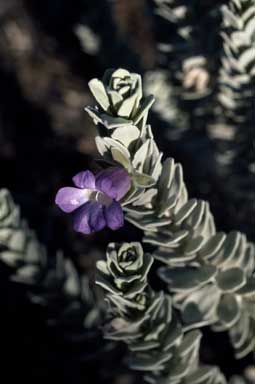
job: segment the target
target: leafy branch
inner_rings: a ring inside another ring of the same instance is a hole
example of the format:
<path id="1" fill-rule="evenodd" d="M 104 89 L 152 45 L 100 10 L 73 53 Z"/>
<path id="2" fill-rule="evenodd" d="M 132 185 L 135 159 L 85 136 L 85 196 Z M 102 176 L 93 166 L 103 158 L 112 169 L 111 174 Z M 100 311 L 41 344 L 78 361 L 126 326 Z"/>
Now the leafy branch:
<path id="1" fill-rule="evenodd" d="M 102 81 L 95 79 L 88 84 L 98 103 L 97 107 L 87 108 L 88 113 L 92 116 L 99 129 L 99 135 L 96 139 L 98 150 L 107 163 L 119 164 L 128 170 L 133 186 L 121 202 L 126 214 L 125 219 L 144 231 L 144 242 L 155 246 L 152 256 L 167 265 L 158 270 L 159 277 L 167 284 L 173 306 L 180 317 L 184 332 L 210 324 L 217 331 L 229 330 L 232 343 L 236 351 L 236 356 L 240 358 L 253 350 L 255 342 L 252 334 L 255 318 L 250 308 L 255 299 L 254 294 L 254 284 L 255 254 L 254 245 L 246 240 L 245 235 L 235 231 L 228 233 L 216 232 L 214 220 L 207 202 L 189 198 L 183 178 L 182 167 L 171 158 L 167 158 L 162 163 L 162 156 L 154 140 L 151 128 L 146 122 L 149 109 L 153 101 L 152 97 L 143 97 L 140 75 L 130 73 L 123 69 L 107 71 Z M 118 313 L 125 317 L 126 304 L 119 285 L 120 294 L 111 290 L 110 303 L 113 301 Z M 107 269 L 103 263 L 105 276 L 114 275 L 116 270 Z M 199 338 L 197 331 L 185 334 L 188 339 L 190 334 Z M 152 370 L 157 376 L 158 364 Z M 108 268 L 112 256 L 107 255 Z M 180 383 L 180 378 L 168 382 Z M 128 341 L 128 336 L 125 332 L 124 340 Z M 103 283 L 104 288 L 109 291 L 109 287 Z M 174 360 L 175 368 L 180 364 Z M 139 301 L 142 293 L 137 292 L 138 296 Z M 162 328 L 166 321 L 161 321 Z M 168 296 L 163 295 L 165 301 Z M 144 283 L 144 279 L 139 282 Z"/>

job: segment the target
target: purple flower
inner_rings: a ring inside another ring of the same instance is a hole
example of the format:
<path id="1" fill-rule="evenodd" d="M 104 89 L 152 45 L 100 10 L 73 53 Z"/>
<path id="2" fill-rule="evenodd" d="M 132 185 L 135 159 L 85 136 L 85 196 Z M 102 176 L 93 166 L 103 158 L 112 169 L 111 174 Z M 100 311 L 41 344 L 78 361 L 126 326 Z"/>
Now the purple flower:
<path id="1" fill-rule="evenodd" d="M 130 178 L 127 172 L 124 168 L 112 167 L 101 171 L 95 175 L 89 171 L 79 172 L 73 179 L 74 187 L 65 187 L 60 189 L 56 196 L 55 202 L 63 211 L 69 213 L 74 212 L 74 229 L 79 232 L 87 234 L 100 230 L 107 226 L 113 230 L 116 230 L 124 225 L 124 215 L 119 200 L 127 193 L 130 188 Z"/>

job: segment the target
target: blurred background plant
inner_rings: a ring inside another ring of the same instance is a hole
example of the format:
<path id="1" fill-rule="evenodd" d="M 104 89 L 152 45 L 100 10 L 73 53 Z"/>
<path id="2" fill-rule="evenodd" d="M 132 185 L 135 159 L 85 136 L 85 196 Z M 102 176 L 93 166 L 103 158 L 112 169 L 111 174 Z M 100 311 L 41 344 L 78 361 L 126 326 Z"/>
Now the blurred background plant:
<path id="1" fill-rule="evenodd" d="M 137 241 L 141 239 L 142 233 L 128 224 L 116 234 L 106 231 L 85 238 L 72 232 L 70 223 L 52 205 L 57 188 L 69 182 L 74 174 L 83 169 L 96 169 L 97 165 L 91 160 L 97 153 L 94 141 L 95 129 L 83 108 L 92 103 L 87 84 L 92 77 L 100 77 L 107 67 L 123 67 L 145 76 L 145 92 L 155 95 L 154 113 L 150 120 L 160 149 L 182 163 L 190 196 L 209 200 L 218 229 L 228 232 L 232 229 L 243 231 L 250 241 L 255 236 L 254 175 L 254 55 L 252 49 L 254 41 L 254 2 L 250 0 L 208 0 L 200 1 L 170 0 L 77 0 L 73 2 L 66 0 L 0 0 L 0 146 L 1 176 L 0 187 L 9 188 L 32 229 L 36 230 L 36 237 L 45 251 L 53 278 L 60 263 L 61 274 L 78 269 L 79 274 L 85 275 L 85 282 L 93 280 L 96 260 L 102 258 L 109 240 Z M 131 383 L 134 379 L 124 368 L 116 377 L 94 376 L 96 363 L 82 364 L 80 357 L 88 353 L 88 348 L 76 343 L 75 361 L 69 362 L 73 349 L 63 345 L 66 329 L 57 326 L 48 328 L 49 320 L 60 316 L 64 306 L 54 306 L 57 313 L 52 313 L 45 301 L 45 287 L 42 281 L 32 296 L 37 300 L 31 300 L 31 284 L 23 284 L 8 280 L 13 266 L 6 267 L 6 261 L 1 267 L 1 299 L 3 343 L 1 347 L 8 367 L 18 366 L 17 372 L 8 369 L 10 377 L 26 378 L 27 382 L 51 380 L 54 376 L 58 382 L 83 382 L 90 377 L 91 382 Z M 222 366 L 224 362 L 230 375 L 233 368 L 229 344 L 222 334 L 212 336 L 209 330 L 201 349 L 206 359 Z M 234 373 L 241 374 L 245 365 L 237 363 Z M 206 346 L 210 339 L 216 350 L 210 350 Z M 62 297 L 64 284 L 56 293 Z"/>

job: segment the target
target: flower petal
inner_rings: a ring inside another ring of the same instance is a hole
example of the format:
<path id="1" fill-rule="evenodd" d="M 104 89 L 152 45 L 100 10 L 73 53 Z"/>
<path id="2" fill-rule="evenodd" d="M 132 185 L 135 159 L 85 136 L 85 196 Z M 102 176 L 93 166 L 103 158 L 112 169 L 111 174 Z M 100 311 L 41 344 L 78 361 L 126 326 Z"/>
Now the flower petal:
<path id="1" fill-rule="evenodd" d="M 84 233 L 85 234 L 89 234 L 96 231 L 100 231 L 102 229 L 106 226 L 106 222 L 104 216 L 103 207 L 101 204 L 88 202 L 75 213 L 74 220 L 74 229 L 78 232 Z"/>
<path id="2" fill-rule="evenodd" d="M 95 189 L 95 177 L 93 173 L 91 171 L 87 170 L 87 171 L 80 172 L 76 175 L 74 176 L 72 180 L 76 187 L 80 188 Z"/>
<path id="3" fill-rule="evenodd" d="M 89 234 L 91 233 L 91 229 L 89 224 L 90 208 L 91 204 L 92 203 L 88 202 L 75 213 L 74 218 L 74 229 L 75 231 L 87 234 Z"/>
<path id="4" fill-rule="evenodd" d="M 89 219 L 89 223 L 93 231 L 99 231 L 103 229 L 106 225 L 106 222 L 104 212 L 104 208 L 102 204 L 94 203 L 92 203 L 91 211 L 92 213 Z"/>
<path id="5" fill-rule="evenodd" d="M 114 201 L 109 205 L 110 206 L 105 207 L 105 212 L 106 222 L 107 226 L 113 230 L 117 230 L 118 229 L 124 225 L 124 215 L 121 206 L 118 202 Z"/>
<path id="6" fill-rule="evenodd" d="M 59 190 L 56 196 L 55 201 L 55 202 L 64 212 L 69 213 L 73 211 L 78 208 L 89 200 L 89 196 L 90 190 L 88 193 L 88 190 L 84 190 L 72 187 L 64 187 Z"/>
<path id="7" fill-rule="evenodd" d="M 117 167 L 111 167 L 107 169 L 100 172 L 96 175 L 96 188 L 103 192 L 114 199 L 118 201 L 127 193 L 130 188 L 131 183 L 130 178 L 127 171 L 123 168 Z"/>

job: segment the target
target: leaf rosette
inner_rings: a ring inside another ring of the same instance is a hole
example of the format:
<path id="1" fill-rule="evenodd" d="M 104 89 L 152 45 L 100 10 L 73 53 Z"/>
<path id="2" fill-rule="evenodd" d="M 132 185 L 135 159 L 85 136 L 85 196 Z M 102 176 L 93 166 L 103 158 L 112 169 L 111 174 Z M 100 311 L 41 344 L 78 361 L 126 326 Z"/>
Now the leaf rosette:
<path id="1" fill-rule="evenodd" d="M 109 129 L 113 129 L 119 127 L 126 126 L 130 124 L 137 125 L 145 116 L 147 119 L 147 113 L 153 101 L 153 97 L 149 97 L 143 100 L 142 83 L 141 76 L 123 69 L 118 69 L 116 70 L 110 70 L 106 71 L 102 80 L 94 79 L 89 82 L 89 86 L 92 93 L 99 104 L 100 108 L 88 108 L 87 111 L 94 119 L 96 123 L 101 123 Z"/>
<path id="2" fill-rule="evenodd" d="M 110 243 L 107 249 L 107 257 L 106 261 L 97 261 L 97 268 L 98 271 L 96 280 L 97 284 L 101 286 L 111 294 L 119 296 L 123 296 L 128 299 L 136 297 L 139 293 L 143 292 L 147 284 L 147 276 L 153 261 L 152 255 L 144 254 L 140 243 L 133 242 L 131 243 L 124 243 L 122 244 Z"/>

